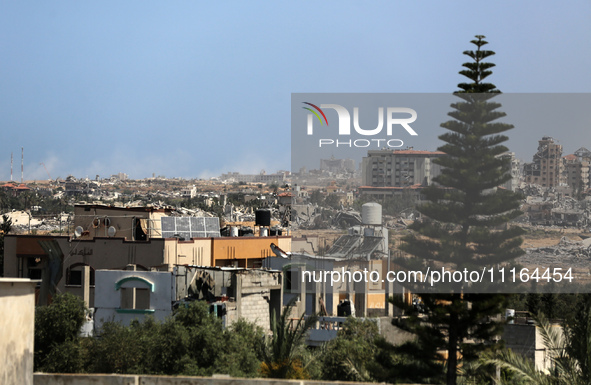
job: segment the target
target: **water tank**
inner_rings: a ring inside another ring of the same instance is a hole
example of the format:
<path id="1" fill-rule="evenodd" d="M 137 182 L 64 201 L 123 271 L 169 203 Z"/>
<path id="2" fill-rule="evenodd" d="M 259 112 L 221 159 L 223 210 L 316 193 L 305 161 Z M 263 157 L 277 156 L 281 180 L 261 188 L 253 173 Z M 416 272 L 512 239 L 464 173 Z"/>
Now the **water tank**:
<path id="1" fill-rule="evenodd" d="M 371 202 L 363 205 L 362 208 L 362 223 L 365 225 L 382 225 L 382 206 L 375 202 Z"/>
<path id="2" fill-rule="evenodd" d="M 258 226 L 262 226 L 269 227 L 271 223 L 271 211 L 269 210 L 264 210 L 260 209 L 255 211 L 255 225 Z"/>
<path id="3" fill-rule="evenodd" d="M 268 235 L 268 230 L 270 229 L 266 228 L 261 228 L 260 231 L 260 236 L 263 237 L 267 237 Z"/>
<path id="4" fill-rule="evenodd" d="M 230 229 L 230 236 L 233 237 L 238 237 L 239 233 L 239 231 L 238 227 L 234 226 L 233 225 Z"/>

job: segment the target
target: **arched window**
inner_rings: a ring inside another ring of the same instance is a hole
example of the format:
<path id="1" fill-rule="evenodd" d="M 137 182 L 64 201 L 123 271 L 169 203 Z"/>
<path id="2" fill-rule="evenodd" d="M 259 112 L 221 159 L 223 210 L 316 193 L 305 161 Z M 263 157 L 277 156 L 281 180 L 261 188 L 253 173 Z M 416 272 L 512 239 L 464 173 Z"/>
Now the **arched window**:
<path id="1" fill-rule="evenodd" d="M 150 293 L 154 291 L 154 284 L 143 277 L 135 276 L 128 276 L 117 281 L 115 285 L 115 289 L 121 292 L 121 296 L 120 309 L 117 309 L 118 312 L 124 312 L 143 313 L 154 312 L 154 310 L 150 308 Z"/>
<path id="2" fill-rule="evenodd" d="M 66 269 L 66 286 L 82 286 L 83 275 L 83 266 L 90 266 L 90 286 L 95 286 L 95 270 L 92 266 L 82 263 L 75 263 L 71 265 Z"/>

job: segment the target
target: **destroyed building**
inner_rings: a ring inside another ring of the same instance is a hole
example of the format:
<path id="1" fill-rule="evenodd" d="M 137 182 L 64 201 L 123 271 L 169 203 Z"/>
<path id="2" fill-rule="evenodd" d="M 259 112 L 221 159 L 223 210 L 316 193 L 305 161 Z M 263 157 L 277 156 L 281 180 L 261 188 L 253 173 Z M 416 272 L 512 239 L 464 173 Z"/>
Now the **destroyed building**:
<path id="1" fill-rule="evenodd" d="M 95 271 L 101 269 L 121 269 L 130 264 L 137 265 L 139 270 L 147 271 L 152 270 L 171 271 L 174 265 L 223 266 L 246 268 L 261 268 L 263 258 L 273 255 L 269 245 L 273 243 L 286 250 L 291 251 L 291 238 L 273 231 L 268 225 L 259 227 L 258 237 L 251 233 L 237 231 L 231 236 L 222 236 L 218 218 L 182 217 L 167 216 L 160 209 L 144 208 L 118 208 L 103 206 L 78 206 L 79 213 L 75 233 L 71 235 L 27 235 L 9 234 L 5 236 L 4 272 L 7 277 L 42 279 L 44 285 L 51 286 L 62 292 L 68 292 L 81 297 L 90 297 L 89 306 L 93 307 Z M 47 303 L 47 296 L 39 296 L 42 303 Z M 90 284 L 85 286 L 87 273 Z"/>
<path id="2" fill-rule="evenodd" d="M 514 152 L 508 152 L 501 154 L 497 157 L 504 159 L 508 159 L 509 165 L 510 163 L 510 168 L 509 172 L 512 178 L 500 186 L 508 190 L 515 191 L 518 187 L 522 176 L 521 173 L 521 163 L 519 159 L 517 159 Z"/>
<path id="3" fill-rule="evenodd" d="M 355 173 L 355 161 L 352 159 L 336 159 L 332 155 L 330 159 L 320 159 L 320 170 L 335 173 Z"/>
<path id="4" fill-rule="evenodd" d="M 225 328 L 241 318 L 253 323 L 267 331 L 271 331 L 271 321 L 273 313 L 279 316 L 283 304 L 282 289 L 282 273 L 278 271 L 224 267 L 203 267 L 186 265 L 174 267 L 172 271 L 135 271 L 136 267 L 124 270 L 97 270 L 95 294 L 95 328 L 99 329 L 104 322 L 113 320 L 127 324 L 136 319 L 142 320 L 145 316 L 150 315 L 161 321 L 172 314 L 175 307 L 184 306 L 193 301 L 206 301 L 210 306 L 211 313 L 220 318 Z"/>
<path id="5" fill-rule="evenodd" d="M 562 181 L 563 169 L 562 156 L 563 146 L 556 143 L 554 138 L 546 136 L 539 141 L 537 153 L 533 157 L 533 162 L 524 164 L 524 174 L 525 182 L 529 184 L 536 184 L 545 187 L 556 187 L 560 185 Z"/>
<path id="6" fill-rule="evenodd" d="M 440 151 L 416 151 L 412 147 L 404 150 L 382 150 L 368 151 L 368 156 L 363 158 L 361 170 L 362 174 L 362 185 L 372 187 L 406 187 L 418 184 L 422 186 L 427 186 L 431 184 L 433 178 L 441 173 L 441 166 L 434 163 L 433 159 L 447 155 Z"/>
<path id="7" fill-rule="evenodd" d="M 564 169 L 564 177 L 565 183 L 575 191 L 582 192 L 586 191 L 589 187 L 589 174 L 591 158 L 591 152 L 583 147 L 572 154 L 563 157 Z"/>

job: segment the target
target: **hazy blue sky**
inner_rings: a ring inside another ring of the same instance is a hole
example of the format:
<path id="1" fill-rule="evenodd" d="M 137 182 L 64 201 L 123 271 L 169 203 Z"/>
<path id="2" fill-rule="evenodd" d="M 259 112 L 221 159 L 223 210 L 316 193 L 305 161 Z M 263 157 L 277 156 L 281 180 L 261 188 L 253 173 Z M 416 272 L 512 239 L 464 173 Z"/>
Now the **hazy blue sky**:
<path id="1" fill-rule="evenodd" d="M 10 179 L 10 152 L 15 156 L 15 179 L 20 179 L 20 150 L 25 147 L 25 179 L 47 179 L 40 162 L 45 163 L 52 177 L 109 175 L 124 171 L 134 178 L 148 177 L 154 173 L 171 177 L 206 177 L 232 170 L 246 172 L 271 171 L 290 168 L 290 101 L 292 92 L 453 92 L 462 78 L 457 74 L 466 58 L 460 53 L 471 48 L 469 41 L 476 34 L 486 35 L 497 66 L 491 79 L 503 92 L 591 92 L 591 3 L 587 1 L 388 1 L 363 2 L 325 1 L 274 2 L 106 1 L 0 2 L 0 111 L 2 134 L 0 145 L 0 180 Z M 567 153 L 591 144 L 573 138 L 562 137 L 559 127 L 555 132 L 543 132 L 561 139 Z M 535 136 L 530 153 L 535 151 Z"/>

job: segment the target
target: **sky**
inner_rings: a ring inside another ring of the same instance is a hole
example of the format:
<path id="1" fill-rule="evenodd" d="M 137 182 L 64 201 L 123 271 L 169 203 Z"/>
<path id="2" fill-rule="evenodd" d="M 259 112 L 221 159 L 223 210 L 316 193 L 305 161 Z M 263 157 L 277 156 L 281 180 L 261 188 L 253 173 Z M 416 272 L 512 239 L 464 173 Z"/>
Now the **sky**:
<path id="1" fill-rule="evenodd" d="M 43 163 L 52 178 L 109 176 L 122 171 L 134 179 L 162 175 L 167 177 L 206 178 L 230 171 L 256 173 L 290 169 L 291 93 L 446 93 L 455 91 L 463 76 L 457 75 L 474 34 L 485 35 L 496 55 L 489 60 L 497 64 L 490 79 L 503 93 L 591 93 L 591 4 L 587 1 L 436 1 L 406 2 L 389 0 L 368 2 L 338 1 L 263 2 L 129 1 L 0 2 L 0 180 L 10 180 L 10 155 L 14 154 L 14 180 L 20 180 L 20 153 L 24 147 L 24 180 L 48 179 Z M 580 129 L 579 134 L 551 127 L 535 135 L 524 156 L 532 156 L 542 134 L 558 137 L 568 154 L 583 145 L 591 149 L 591 130 Z"/>

